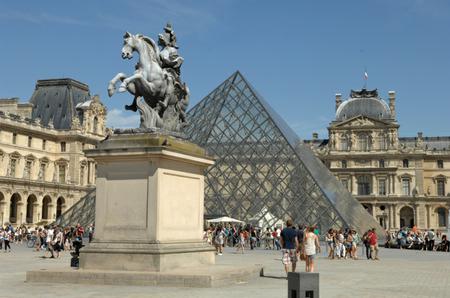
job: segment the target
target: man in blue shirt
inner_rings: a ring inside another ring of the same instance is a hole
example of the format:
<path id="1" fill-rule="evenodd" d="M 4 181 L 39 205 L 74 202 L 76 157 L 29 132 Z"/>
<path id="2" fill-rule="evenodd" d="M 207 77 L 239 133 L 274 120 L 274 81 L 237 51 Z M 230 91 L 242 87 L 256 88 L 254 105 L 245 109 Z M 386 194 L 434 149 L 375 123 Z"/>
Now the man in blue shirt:
<path id="1" fill-rule="evenodd" d="M 286 273 L 289 273 L 289 268 L 292 264 L 292 272 L 295 272 L 297 259 L 297 249 L 299 244 L 297 236 L 297 231 L 293 227 L 292 220 L 287 220 L 285 228 L 281 232 L 280 243 L 281 241 L 282 253 L 283 253 L 282 262 L 284 265 Z"/>

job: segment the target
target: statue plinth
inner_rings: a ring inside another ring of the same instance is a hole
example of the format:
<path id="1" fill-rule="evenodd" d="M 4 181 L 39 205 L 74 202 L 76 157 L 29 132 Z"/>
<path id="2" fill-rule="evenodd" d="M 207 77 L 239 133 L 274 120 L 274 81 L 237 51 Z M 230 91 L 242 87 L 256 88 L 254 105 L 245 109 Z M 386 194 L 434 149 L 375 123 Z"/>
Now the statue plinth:
<path id="1" fill-rule="evenodd" d="M 92 242 L 80 251 L 80 269 L 144 271 L 168 271 L 176 268 L 215 264 L 214 249 L 202 241 L 204 205 L 204 170 L 215 162 L 205 154 L 203 149 L 187 141 L 170 136 L 156 133 L 114 134 L 98 145 L 96 149 L 86 151 L 86 156 L 93 159 L 97 162 L 95 236 Z"/>

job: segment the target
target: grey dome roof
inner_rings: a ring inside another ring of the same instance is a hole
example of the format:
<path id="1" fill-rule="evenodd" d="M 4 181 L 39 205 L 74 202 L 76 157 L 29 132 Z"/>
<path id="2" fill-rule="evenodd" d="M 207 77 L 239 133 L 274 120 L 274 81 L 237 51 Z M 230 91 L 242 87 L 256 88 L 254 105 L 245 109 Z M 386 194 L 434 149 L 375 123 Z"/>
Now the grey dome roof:
<path id="1" fill-rule="evenodd" d="M 381 98 L 374 96 L 372 97 L 370 93 L 366 93 L 361 96 L 354 96 L 354 91 L 352 91 L 351 96 L 348 100 L 344 101 L 338 108 L 336 112 L 336 121 L 341 121 L 355 117 L 360 115 L 365 116 L 376 119 L 391 119 L 391 112 L 387 104 Z"/>

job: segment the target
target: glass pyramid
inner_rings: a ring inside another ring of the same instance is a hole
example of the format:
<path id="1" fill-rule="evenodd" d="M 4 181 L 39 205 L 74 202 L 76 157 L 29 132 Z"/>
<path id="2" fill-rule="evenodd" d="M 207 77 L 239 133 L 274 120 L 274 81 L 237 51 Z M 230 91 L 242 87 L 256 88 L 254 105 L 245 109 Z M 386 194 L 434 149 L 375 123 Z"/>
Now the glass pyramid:
<path id="1" fill-rule="evenodd" d="M 216 163 L 206 170 L 205 209 L 206 217 L 230 216 L 263 227 L 272 227 L 281 223 L 290 218 L 297 224 L 317 225 L 323 234 L 330 228 L 351 227 L 361 231 L 374 227 L 381 232 L 381 227 L 347 191 L 312 152 L 298 137 L 283 120 L 254 89 L 238 71 L 221 84 L 188 112 L 190 126 L 184 131 L 190 140 L 205 148 L 210 155 L 216 157 Z"/>
<path id="2" fill-rule="evenodd" d="M 92 189 L 87 195 L 82 198 L 61 215 L 61 216 L 57 218 L 55 223 L 60 226 L 64 227 L 69 226 L 76 226 L 79 222 L 84 228 L 95 222 L 95 199 L 96 191 Z"/>

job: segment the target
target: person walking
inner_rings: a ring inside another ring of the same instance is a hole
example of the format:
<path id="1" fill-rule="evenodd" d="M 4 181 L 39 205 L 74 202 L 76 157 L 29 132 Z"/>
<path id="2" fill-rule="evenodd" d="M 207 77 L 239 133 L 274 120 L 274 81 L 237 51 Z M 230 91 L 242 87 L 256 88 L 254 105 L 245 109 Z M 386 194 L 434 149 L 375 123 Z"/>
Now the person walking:
<path id="1" fill-rule="evenodd" d="M 371 255 L 369 239 L 369 235 L 371 231 L 370 230 L 365 233 L 364 232 L 363 239 L 363 243 L 366 250 L 366 256 L 368 260 L 371 259 Z"/>
<path id="2" fill-rule="evenodd" d="M 218 226 L 215 232 L 214 241 L 214 242 L 216 249 L 216 254 L 220 256 L 223 254 L 223 250 L 224 244 L 225 234 L 221 226 Z"/>
<path id="3" fill-rule="evenodd" d="M 7 228 L 3 230 L 2 235 L 3 240 L 4 244 L 4 250 L 6 254 L 9 248 L 9 252 L 11 252 L 10 242 L 13 238 L 12 233 L 10 229 Z"/>
<path id="4" fill-rule="evenodd" d="M 306 232 L 305 234 L 303 244 L 304 242 L 304 253 L 306 257 L 306 267 L 305 271 L 308 272 L 314 272 L 314 260 L 316 253 L 317 252 L 321 252 L 318 236 L 314 233 L 315 228 L 313 227 L 309 227 Z"/>
<path id="5" fill-rule="evenodd" d="M 293 272 L 295 272 L 297 260 L 297 249 L 299 245 L 297 237 L 297 231 L 293 227 L 293 222 L 289 219 L 286 223 L 286 228 L 283 229 L 280 234 L 280 243 L 282 251 L 282 262 L 284 266 L 286 274 L 289 272 L 290 266 Z"/>
<path id="6" fill-rule="evenodd" d="M 378 242 L 377 235 L 375 231 L 375 228 L 372 228 L 372 229 L 368 235 L 368 237 L 370 248 L 371 256 L 372 260 L 379 260 L 378 255 Z"/>

